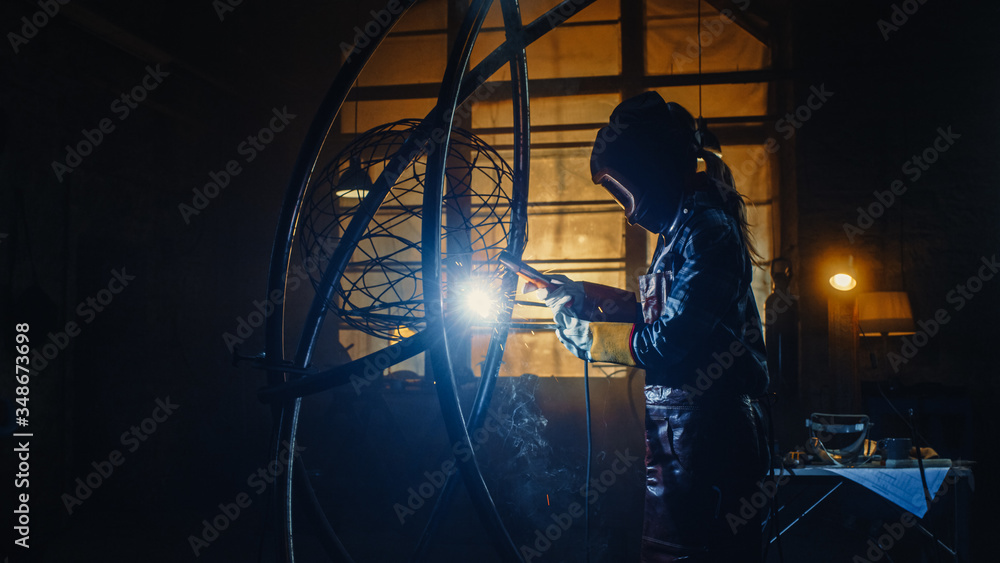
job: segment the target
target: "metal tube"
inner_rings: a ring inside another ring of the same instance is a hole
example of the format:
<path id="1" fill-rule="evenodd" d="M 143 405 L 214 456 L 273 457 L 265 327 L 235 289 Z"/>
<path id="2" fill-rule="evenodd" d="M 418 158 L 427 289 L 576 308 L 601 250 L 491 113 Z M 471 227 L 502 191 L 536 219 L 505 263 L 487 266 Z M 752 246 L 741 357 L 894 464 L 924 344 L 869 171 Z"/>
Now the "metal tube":
<path id="1" fill-rule="evenodd" d="M 402 0 L 400 12 L 393 16 L 380 35 L 355 57 L 348 59 L 332 84 L 312 121 L 293 169 L 280 214 L 269 266 L 266 295 L 270 296 L 274 290 L 280 290 L 283 296 L 286 291 L 286 281 L 294 230 L 305 191 L 326 137 L 351 87 L 377 47 L 415 0 Z M 287 471 L 288 477 L 275 487 L 268 502 L 272 507 L 278 497 L 283 498 L 281 535 L 284 541 L 280 542 L 279 558 L 289 562 L 294 561 L 292 514 L 292 479 L 294 458 L 289 456 Z M 272 451 L 272 458 L 278 460 L 283 436 L 288 435 L 287 443 L 294 444 L 300 399 L 295 399 L 292 404 L 284 403 L 274 406 L 273 417 L 276 436 Z M 265 357 L 272 360 L 284 361 L 284 310 L 283 301 L 275 304 L 271 318 L 265 318 Z M 286 379 L 282 370 L 268 370 L 268 384 L 275 385 Z"/>
<path id="2" fill-rule="evenodd" d="M 441 272 L 440 238 L 445 162 L 449 151 L 451 130 L 464 75 L 476 39 L 492 0 L 477 0 L 472 3 L 459 31 L 445 74 L 435 110 L 427 121 L 437 128 L 443 129 L 443 143 L 428 157 L 424 194 L 424 214 L 422 228 L 423 285 L 425 302 L 425 317 L 430 333 L 440 332 L 441 344 L 428 350 L 432 363 L 436 386 L 447 431 L 451 440 L 471 452 L 467 459 L 459 459 L 458 465 L 475 508 L 494 545 L 504 560 L 523 561 L 500 518 L 478 466 L 474 450 L 463 418 L 445 333 Z"/>

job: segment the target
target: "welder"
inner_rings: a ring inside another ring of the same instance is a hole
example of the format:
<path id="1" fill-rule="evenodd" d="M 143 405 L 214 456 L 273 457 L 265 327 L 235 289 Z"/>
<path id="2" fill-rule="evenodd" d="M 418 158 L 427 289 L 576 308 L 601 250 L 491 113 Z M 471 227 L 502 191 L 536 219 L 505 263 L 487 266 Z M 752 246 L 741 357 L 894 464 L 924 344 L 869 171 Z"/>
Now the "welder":
<path id="1" fill-rule="evenodd" d="M 578 358 L 645 369 L 646 491 L 641 553 L 643 562 L 760 562 L 762 510 L 748 520 L 740 513 L 741 501 L 752 497 L 768 466 L 767 451 L 755 399 L 766 393 L 768 378 L 760 318 L 751 288 L 752 268 L 761 261 L 753 246 L 744 197 L 737 191 L 731 171 L 721 159 L 715 138 L 680 105 L 666 102 L 658 93 L 648 92 L 620 103 L 598 135 L 590 161 L 593 182 L 604 187 L 625 211 L 627 221 L 659 236 L 648 273 L 638 279 L 639 297 L 633 318 L 621 318 L 622 307 L 594 307 L 594 285 L 559 277 L 560 284 L 543 295 L 553 314 L 560 342 Z"/>

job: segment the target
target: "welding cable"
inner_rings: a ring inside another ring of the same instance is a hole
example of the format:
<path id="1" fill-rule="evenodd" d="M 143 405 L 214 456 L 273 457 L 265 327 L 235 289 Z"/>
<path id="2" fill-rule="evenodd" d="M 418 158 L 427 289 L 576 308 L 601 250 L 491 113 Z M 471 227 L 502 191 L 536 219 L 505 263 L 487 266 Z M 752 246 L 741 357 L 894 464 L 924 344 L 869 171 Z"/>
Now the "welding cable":
<path id="1" fill-rule="evenodd" d="M 585 552 L 585 561 L 589 563 L 590 559 L 590 506 L 589 497 L 591 482 L 592 460 L 592 427 L 589 382 L 589 364 L 587 360 L 584 360 L 584 379 L 586 431 L 587 451 L 585 497 L 588 500 L 585 506 L 585 540 L 584 544 Z"/>

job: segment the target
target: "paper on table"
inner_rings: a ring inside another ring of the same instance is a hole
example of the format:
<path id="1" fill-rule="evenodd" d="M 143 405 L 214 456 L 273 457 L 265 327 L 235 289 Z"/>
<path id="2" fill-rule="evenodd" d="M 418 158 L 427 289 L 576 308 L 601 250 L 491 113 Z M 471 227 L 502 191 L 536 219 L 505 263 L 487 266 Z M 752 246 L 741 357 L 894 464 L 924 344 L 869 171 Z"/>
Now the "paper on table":
<path id="1" fill-rule="evenodd" d="M 928 507 L 925 500 L 919 468 L 827 468 L 826 470 L 851 480 L 886 498 L 912 514 L 921 518 L 926 514 Z M 950 468 L 945 467 L 925 468 L 925 472 L 928 488 L 933 498 Z"/>

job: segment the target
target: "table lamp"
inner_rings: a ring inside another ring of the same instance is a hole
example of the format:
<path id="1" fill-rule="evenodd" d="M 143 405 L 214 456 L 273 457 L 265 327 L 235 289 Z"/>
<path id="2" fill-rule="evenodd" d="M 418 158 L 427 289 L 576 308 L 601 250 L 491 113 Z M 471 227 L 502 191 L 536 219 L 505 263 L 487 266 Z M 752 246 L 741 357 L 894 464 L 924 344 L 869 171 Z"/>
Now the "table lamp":
<path id="1" fill-rule="evenodd" d="M 858 322 L 861 336 L 898 336 L 914 334 L 915 330 L 911 306 L 906 292 L 896 291 L 870 292 L 860 294 L 857 299 Z"/>

